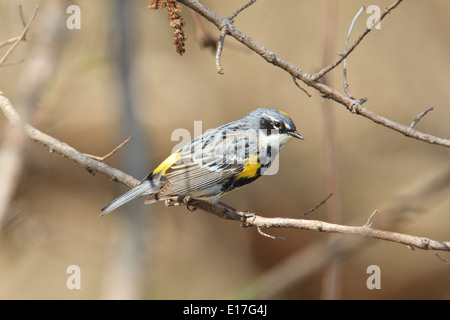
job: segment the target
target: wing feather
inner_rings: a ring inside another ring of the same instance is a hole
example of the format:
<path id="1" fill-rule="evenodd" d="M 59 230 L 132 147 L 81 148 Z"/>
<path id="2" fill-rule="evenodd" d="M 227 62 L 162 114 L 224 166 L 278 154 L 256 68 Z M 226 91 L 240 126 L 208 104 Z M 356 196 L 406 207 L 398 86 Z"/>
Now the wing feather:
<path id="1" fill-rule="evenodd" d="M 219 183 L 223 181 L 239 175 L 244 170 L 245 164 L 245 160 L 249 158 L 249 153 L 254 153 L 253 148 L 257 148 L 256 144 L 249 144 L 253 140 L 253 136 L 247 134 L 228 132 L 228 134 L 214 137 L 213 134 L 206 134 L 202 137 L 198 137 L 189 144 L 183 147 L 183 151 L 176 164 L 169 167 L 161 178 L 167 181 L 161 189 L 157 192 L 156 199 L 175 196 L 186 195 L 208 189 L 217 186 L 217 190 L 221 189 Z M 240 140 L 236 140 L 238 136 Z"/>

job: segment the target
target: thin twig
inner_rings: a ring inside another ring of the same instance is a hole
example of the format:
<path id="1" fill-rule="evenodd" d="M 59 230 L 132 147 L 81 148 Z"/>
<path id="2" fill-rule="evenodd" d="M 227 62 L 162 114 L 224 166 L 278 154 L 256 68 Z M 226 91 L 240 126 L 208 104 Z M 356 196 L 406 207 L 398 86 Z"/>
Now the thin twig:
<path id="1" fill-rule="evenodd" d="M 330 197 L 334 195 L 334 193 L 330 193 L 327 197 L 318 204 L 309 210 L 295 217 L 296 219 L 301 218 L 303 218 L 310 213 L 314 211 L 323 205 Z"/>
<path id="2" fill-rule="evenodd" d="M 223 69 L 221 65 L 221 56 L 225 38 L 227 34 L 228 30 L 227 24 L 226 26 L 225 24 L 221 30 L 217 48 L 216 55 L 216 64 L 217 70 L 219 74 L 224 74 Z"/>
<path id="3" fill-rule="evenodd" d="M 329 65 L 321 70 L 317 74 L 312 75 L 311 80 L 316 81 L 323 77 L 327 73 L 332 70 L 342 62 L 360 43 L 368 33 L 373 30 L 375 26 L 379 24 L 385 17 L 388 14 L 398 6 L 403 0 L 397 0 L 396 2 L 386 9 L 380 17 L 371 27 L 366 29 L 349 49 L 345 54 L 341 54 L 339 59 L 336 60 L 333 64 Z"/>
<path id="4" fill-rule="evenodd" d="M 266 233 L 261 230 L 261 227 L 257 227 L 257 230 L 259 234 L 265 237 L 276 240 L 277 239 L 281 240 L 285 240 L 287 239 L 283 237 L 279 237 L 271 235 Z"/>
<path id="5" fill-rule="evenodd" d="M 362 226 L 365 227 L 371 228 L 373 222 L 372 221 L 372 220 L 376 213 L 377 215 L 378 211 L 379 210 L 375 210 L 369 217 L 365 224 Z"/>
<path id="6" fill-rule="evenodd" d="M 19 39 L 19 37 L 16 37 L 0 42 L 0 47 L 14 43 Z"/>
<path id="7" fill-rule="evenodd" d="M 357 20 L 361 14 L 365 9 L 363 5 L 354 18 L 349 29 L 348 35 L 346 41 L 344 52 L 344 54 L 347 54 L 348 45 L 351 34 L 354 26 Z M 349 97 L 352 98 L 354 97 L 350 94 L 347 78 L 347 57 L 346 57 L 343 62 L 343 70 L 344 86 L 344 90 Z"/>
<path id="8" fill-rule="evenodd" d="M 19 13 L 23 27 L 26 27 L 27 24 L 26 21 L 23 11 L 23 8 L 21 4 L 18 5 L 19 9 Z M 25 41 L 25 38 L 24 39 Z"/>
<path id="9" fill-rule="evenodd" d="M 4 67 L 14 65 L 21 63 L 22 63 L 26 60 L 23 59 L 19 59 L 21 60 L 16 60 L 5 62 L 0 66 Z"/>
<path id="10" fill-rule="evenodd" d="M 0 60 L 0 66 L 5 62 L 8 57 L 13 51 L 16 48 L 20 41 L 24 40 L 29 29 L 31 25 L 31 24 L 35 18 L 39 7 L 37 4 L 30 19 L 19 37 L 18 36 L 16 40 L 13 44 L 7 51 L 4 55 Z"/>
<path id="11" fill-rule="evenodd" d="M 415 126 L 426 114 L 434 109 L 432 105 L 431 107 L 430 107 L 418 115 L 411 124 L 410 127 L 412 130 Z"/>
<path id="12" fill-rule="evenodd" d="M 216 66 L 218 73 L 222 75 L 224 74 L 222 65 L 221 64 L 221 56 L 223 48 L 226 35 L 228 34 L 229 26 L 233 21 L 234 18 L 240 13 L 247 8 L 253 4 L 257 0 L 252 0 L 237 10 L 228 17 L 226 19 L 229 23 L 223 25 L 220 30 L 220 35 L 217 47 L 215 61 L 216 59 Z"/>
<path id="13" fill-rule="evenodd" d="M 435 252 L 433 252 L 436 257 L 443 262 L 448 266 L 450 266 L 450 261 L 447 261 L 449 260 L 443 258 L 440 256 Z"/>
<path id="14" fill-rule="evenodd" d="M 126 144 L 134 137 L 131 136 L 128 138 L 120 144 L 110 152 L 104 156 L 102 157 L 97 156 L 89 154 L 83 154 L 98 161 L 102 162 L 113 155 L 116 152 Z"/>
<path id="15" fill-rule="evenodd" d="M 237 10 L 229 16 L 228 15 L 227 19 L 233 21 L 236 16 L 244 10 L 246 9 L 254 3 L 257 1 L 255 0 L 250 0 L 249 2 Z"/>
<path id="16" fill-rule="evenodd" d="M 298 83 L 296 78 L 293 76 L 292 78 L 294 82 L 295 85 L 302 91 L 310 98 L 313 97 L 308 93 L 309 92 L 305 90 L 307 89 L 302 88 L 299 83 Z"/>
<path id="17" fill-rule="evenodd" d="M 253 4 L 257 0 L 252 0 L 237 10 L 228 17 L 226 19 L 227 23 L 224 23 L 220 29 L 220 35 L 219 40 L 217 46 L 216 54 L 215 58 L 216 62 L 216 66 L 218 73 L 222 75 L 224 74 L 222 65 L 221 64 L 221 56 L 224 44 L 225 38 L 228 34 L 229 26 L 233 23 L 233 19 L 240 13 L 247 8 Z"/>

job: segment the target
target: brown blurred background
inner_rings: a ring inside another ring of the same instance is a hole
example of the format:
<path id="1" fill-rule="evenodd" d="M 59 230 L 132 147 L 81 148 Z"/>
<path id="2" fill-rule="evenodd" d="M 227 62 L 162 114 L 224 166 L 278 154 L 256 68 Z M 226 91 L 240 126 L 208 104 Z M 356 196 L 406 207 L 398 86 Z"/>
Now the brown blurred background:
<path id="1" fill-rule="evenodd" d="M 182 7 L 187 39 L 185 55 L 176 54 L 166 10 L 147 10 L 148 1 L 128 1 L 127 8 L 119 1 L 48 1 L 22 1 L 24 17 L 28 20 L 37 2 L 40 8 L 28 34 L 8 61 L 25 61 L 0 68 L 0 90 L 39 129 L 85 153 L 103 156 L 132 134 L 136 138 L 105 162 L 141 179 L 171 152 L 177 141 L 170 141 L 173 130 L 182 127 L 193 133 L 195 119 L 203 121 L 203 131 L 237 119 L 259 106 L 278 108 L 290 114 L 306 141 L 289 143 L 280 154 L 280 171 L 222 198 L 227 204 L 266 216 L 296 216 L 318 204 L 326 195 L 322 98 L 310 87 L 311 99 L 298 89 L 288 74 L 271 65 L 227 36 L 222 56 L 223 76 L 217 74 L 212 50 L 200 48 L 190 9 Z M 294 230 L 264 230 L 287 240 L 272 240 L 259 235 L 254 228 L 241 228 L 237 222 L 225 221 L 198 211 L 192 213 L 183 208 L 166 208 L 162 202 L 144 207 L 139 200 L 104 217 L 99 217 L 100 208 L 127 189 L 101 175 L 94 175 L 39 144 L 26 140 L 21 156 L 20 176 L 8 186 L 14 190 L 0 233 L 0 298 L 5 299 L 219 299 L 234 298 L 317 299 L 325 297 L 324 273 L 331 261 L 328 234 Z M 378 208 L 373 225 L 386 221 L 384 228 L 438 240 L 450 240 L 449 150 L 408 138 L 346 111 L 341 105 L 332 104 L 339 193 L 308 218 L 327 220 L 325 207 L 340 204 L 343 224 L 363 225 L 371 213 Z M 435 109 L 418 123 L 416 129 L 441 137 L 450 138 L 450 41 L 448 36 L 450 4 L 447 0 L 405 1 L 382 22 L 381 29 L 372 31 L 347 61 L 350 91 L 357 97 L 368 97 L 366 107 L 383 116 L 407 125 L 421 112 L 433 105 Z M 337 236 L 347 245 L 359 248 L 343 254 L 334 297 L 345 299 L 450 299 L 450 283 L 449 254 L 412 250 L 400 244 L 371 240 L 359 245 L 360 237 Z M 258 1 L 235 19 L 236 27 L 310 74 L 322 68 L 324 1 Z M 342 52 L 351 21 L 362 5 L 377 4 L 382 10 L 393 1 L 366 1 L 335 1 L 332 52 Z M 0 42 L 19 35 L 23 31 L 17 1 L 0 0 Z M 221 16 L 228 16 L 246 1 L 201 1 Z M 81 10 L 81 30 L 68 30 L 66 25 L 68 5 L 77 4 Z M 81 272 L 81 289 L 69 290 L 66 285 L 68 265 L 79 265 Z M 368 290 L 366 268 L 377 264 L 381 270 L 381 290 Z M 342 92 L 342 66 L 329 76 L 330 85 Z M 363 13 L 354 28 L 351 43 L 363 31 L 368 14 Z M 44 75 L 30 67 L 42 54 Z M 0 121 L 3 144 L 10 129 L 3 117 Z M 24 100 L 35 85 L 39 96 L 27 104 Z M 218 37 L 218 29 L 203 20 L 204 29 Z M 392 218 L 400 211 L 401 219 Z"/>

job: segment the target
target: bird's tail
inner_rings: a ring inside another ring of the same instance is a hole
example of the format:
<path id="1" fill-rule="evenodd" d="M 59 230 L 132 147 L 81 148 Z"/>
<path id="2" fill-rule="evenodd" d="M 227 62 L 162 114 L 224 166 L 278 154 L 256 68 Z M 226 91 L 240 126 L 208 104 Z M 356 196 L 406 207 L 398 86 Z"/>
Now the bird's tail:
<path id="1" fill-rule="evenodd" d="M 112 201 L 106 205 L 101 209 L 101 216 L 105 215 L 110 212 L 114 210 L 128 202 L 142 195 L 152 193 L 152 188 L 150 180 L 144 180 L 144 181 L 124 194 Z"/>

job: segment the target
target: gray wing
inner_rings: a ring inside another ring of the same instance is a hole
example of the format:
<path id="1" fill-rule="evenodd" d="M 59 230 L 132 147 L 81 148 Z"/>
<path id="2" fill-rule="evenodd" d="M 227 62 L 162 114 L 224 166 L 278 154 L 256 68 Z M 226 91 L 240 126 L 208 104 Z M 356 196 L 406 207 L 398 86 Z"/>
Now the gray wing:
<path id="1" fill-rule="evenodd" d="M 172 165 L 161 178 L 161 182 L 166 181 L 164 185 L 158 192 L 158 197 L 171 196 L 187 195 L 191 193 L 210 188 L 216 185 L 219 187 L 221 182 L 229 179 L 238 175 L 243 171 L 248 154 L 251 149 L 248 137 L 239 132 L 235 134 L 230 134 L 218 137 L 211 135 L 204 135 L 199 137 L 183 148 L 183 154 L 177 164 Z"/>

